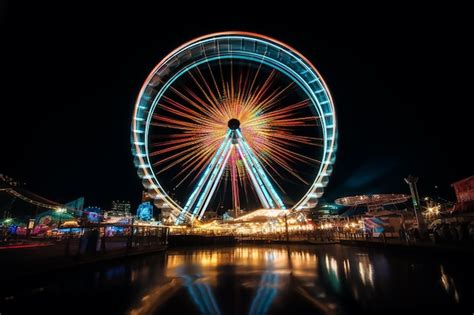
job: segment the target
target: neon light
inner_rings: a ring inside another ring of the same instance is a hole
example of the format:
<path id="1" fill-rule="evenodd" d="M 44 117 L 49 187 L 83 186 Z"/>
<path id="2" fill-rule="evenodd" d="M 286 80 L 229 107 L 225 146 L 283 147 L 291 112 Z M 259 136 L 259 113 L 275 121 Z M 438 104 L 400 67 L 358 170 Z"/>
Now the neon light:
<path id="1" fill-rule="evenodd" d="M 231 177 L 232 193 L 234 212 L 236 218 L 239 215 L 238 212 L 240 208 L 240 199 L 238 187 L 238 183 L 237 162 L 238 154 L 235 147 L 232 150 L 232 154 L 231 173 Z"/>
<path id="2" fill-rule="evenodd" d="M 138 139 L 149 139 L 148 135 L 150 122 L 159 103 L 164 93 L 179 76 L 185 73 L 190 73 L 193 68 L 213 60 L 234 59 L 255 61 L 275 69 L 285 74 L 307 94 L 310 102 L 315 108 L 321 120 L 323 153 L 319 169 L 312 184 L 302 198 L 292 208 L 298 208 L 305 205 L 322 183 L 326 183 L 330 172 L 326 171 L 334 161 L 336 134 L 336 123 L 334 109 L 331 96 L 324 80 L 310 62 L 290 46 L 268 37 L 248 32 L 225 32 L 204 36 L 191 41 L 179 47 L 164 58 L 149 75 L 137 98 L 132 125 L 132 135 L 135 155 L 139 159 L 138 167 L 142 169 L 139 175 L 148 182 L 145 187 L 152 188 L 161 193 L 173 209 L 179 211 L 184 210 L 164 192 L 155 175 L 149 156 L 148 140 L 143 142 Z M 257 190 L 265 200 L 270 194 L 269 203 L 274 202 L 284 208 L 283 202 L 274 188 L 262 164 L 268 165 L 268 159 L 260 160 L 253 152 L 262 152 L 261 148 L 256 148 L 252 142 L 248 143 L 244 142 L 240 153 L 245 167 L 250 177 L 254 176 L 256 184 L 251 180 Z M 183 56 L 187 55 L 192 51 L 199 51 L 195 54 L 190 54 L 192 60 L 186 59 L 190 66 L 185 65 L 184 69 L 178 73 L 170 74 L 170 80 L 159 81 L 164 69 L 168 67 Z M 190 209 L 198 198 L 202 198 L 201 191 L 204 186 L 190 195 L 188 201 L 193 197 L 185 212 Z M 207 47 L 217 47 L 221 48 L 217 57 L 208 58 L 205 51 Z M 214 166 L 209 168 L 208 176 L 219 173 Z M 291 154 L 282 153 L 281 159 L 291 159 Z M 146 120 L 143 128 L 137 123 Z M 255 47 L 265 48 L 258 52 Z M 197 47 L 202 47 L 201 51 L 193 49 Z M 149 93 L 151 87 L 154 91 L 153 95 Z M 229 45 L 218 46 L 221 42 Z M 212 109 L 203 107 L 206 111 Z M 205 178 L 201 185 L 207 182 Z M 241 43 L 235 46 L 235 42 Z M 263 182 L 263 188 L 259 187 Z M 233 192 L 233 196 L 239 195 Z"/>
<path id="3" fill-rule="evenodd" d="M 229 149 L 227 153 L 224 161 L 220 167 L 220 168 L 219 172 L 217 176 L 213 181 L 213 185 L 205 203 L 200 212 L 199 211 L 198 219 L 201 219 L 210 201 L 211 200 L 215 190 L 216 189 L 221 178 L 226 165 L 232 151 L 230 146 Z"/>
<path id="4" fill-rule="evenodd" d="M 185 215 L 188 210 L 193 204 L 198 197 L 202 189 L 204 181 L 206 181 L 211 171 L 215 166 L 216 161 L 222 153 L 222 151 L 231 141 L 229 137 L 230 135 L 230 131 L 228 131 L 225 138 L 223 142 L 220 146 L 213 158 L 198 182 L 198 183 L 189 198 L 179 216 L 177 220 L 177 224 L 182 223 Z"/>
<path id="5" fill-rule="evenodd" d="M 275 190 L 268 177 L 267 177 L 263 168 L 256 157 L 253 153 L 251 149 L 246 142 L 241 133 L 240 130 L 236 130 L 238 137 L 239 135 L 239 139 L 242 143 L 244 149 L 251 159 L 258 170 L 258 172 L 263 180 L 263 181 L 270 192 L 273 198 L 279 206 L 280 208 L 284 209 L 286 208 L 281 199 Z M 270 202 L 271 207 L 273 208 L 273 202 Z M 266 189 L 263 191 L 266 192 Z"/>
<path id="6" fill-rule="evenodd" d="M 223 167 L 222 162 L 226 155 L 228 158 L 228 153 L 231 143 L 230 139 L 227 143 L 225 148 L 223 152 L 220 156 L 215 168 L 213 170 L 209 180 L 208 181 L 204 190 L 195 206 L 192 215 L 193 218 L 198 212 L 199 214 L 200 207 L 203 201 L 203 200 L 211 188 L 215 180 L 215 178 L 221 166 Z"/>
<path id="7" fill-rule="evenodd" d="M 266 199 L 260 186 L 259 186 L 254 173 L 249 165 L 249 164 L 245 156 L 242 151 L 241 147 L 239 144 L 235 144 L 241 157 L 245 167 L 251 179 L 258 196 L 264 208 L 265 208 L 269 209 L 270 207 L 268 200 Z"/>

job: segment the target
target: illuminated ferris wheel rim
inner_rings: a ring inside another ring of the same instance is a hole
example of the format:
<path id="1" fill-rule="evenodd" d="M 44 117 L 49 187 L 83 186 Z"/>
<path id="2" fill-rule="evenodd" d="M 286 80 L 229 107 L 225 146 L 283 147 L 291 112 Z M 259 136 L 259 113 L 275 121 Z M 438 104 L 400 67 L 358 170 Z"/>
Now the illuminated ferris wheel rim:
<path id="1" fill-rule="evenodd" d="M 160 98 L 172 83 L 183 74 L 202 63 L 220 59 L 243 59 L 259 62 L 280 71 L 289 77 L 302 88 L 308 96 L 320 117 L 324 142 L 324 151 L 318 173 L 315 177 L 314 181 L 306 193 L 292 208 L 298 210 L 314 206 L 323 193 L 323 189 L 327 184 L 335 158 L 337 131 L 335 112 L 332 98 L 328 88 L 322 77 L 308 59 L 291 47 L 279 41 L 266 36 L 247 32 L 234 31 L 209 34 L 192 40 L 182 45 L 167 55 L 149 74 L 142 87 L 136 101 L 132 124 L 132 151 L 135 157 L 135 163 L 143 184 L 155 200 L 160 200 L 174 210 L 182 212 L 183 208 L 170 198 L 159 182 L 149 161 L 148 140 L 148 134 L 151 118 Z M 181 62 L 180 58 L 185 60 L 189 64 L 166 81 L 162 81 L 163 73 L 168 74 L 174 70 L 169 70 L 174 63 Z M 211 56 L 206 53 L 205 49 L 209 48 L 210 43 L 214 44 L 217 49 L 217 55 Z M 200 59 L 197 60 L 191 56 L 193 50 L 199 49 Z M 243 44 L 252 43 L 252 48 L 247 47 Z M 153 97 L 150 95 L 157 90 Z M 236 45 L 237 40 L 240 47 Z"/>

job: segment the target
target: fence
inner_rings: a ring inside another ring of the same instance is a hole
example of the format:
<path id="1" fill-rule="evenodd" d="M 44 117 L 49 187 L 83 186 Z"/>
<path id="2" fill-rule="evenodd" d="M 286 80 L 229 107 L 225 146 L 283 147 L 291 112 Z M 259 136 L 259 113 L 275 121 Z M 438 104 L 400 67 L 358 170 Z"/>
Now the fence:
<path id="1" fill-rule="evenodd" d="M 69 228 L 61 228 L 58 234 L 50 236 L 32 236 L 28 238 L 10 240 L 0 249 L 0 264 L 3 270 L 13 270 L 20 273 L 54 269 L 55 267 L 71 265 L 81 262 L 96 261 L 146 252 L 151 252 L 167 249 L 169 229 L 164 227 L 104 224 L 97 224 L 88 226 Z"/>

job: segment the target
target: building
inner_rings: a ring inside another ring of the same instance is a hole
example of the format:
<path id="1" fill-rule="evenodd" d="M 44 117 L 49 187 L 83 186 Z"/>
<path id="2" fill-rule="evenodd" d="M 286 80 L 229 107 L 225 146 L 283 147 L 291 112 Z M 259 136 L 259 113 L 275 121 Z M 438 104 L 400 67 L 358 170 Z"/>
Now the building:
<path id="1" fill-rule="evenodd" d="M 130 215 L 131 209 L 131 204 L 129 201 L 125 201 L 116 200 L 112 201 L 111 211 L 113 214 L 114 215 L 124 215 L 126 216 Z"/>
<path id="2" fill-rule="evenodd" d="M 456 182 L 451 185 L 454 188 L 457 200 L 457 202 L 454 207 L 453 211 L 463 211 L 474 210 L 474 175 Z"/>

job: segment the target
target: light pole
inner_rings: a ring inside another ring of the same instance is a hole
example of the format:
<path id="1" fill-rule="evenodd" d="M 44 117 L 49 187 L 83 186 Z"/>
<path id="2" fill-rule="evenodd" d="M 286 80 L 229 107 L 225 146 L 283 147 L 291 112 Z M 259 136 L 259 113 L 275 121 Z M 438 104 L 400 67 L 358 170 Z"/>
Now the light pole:
<path id="1" fill-rule="evenodd" d="M 417 177 L 410 175 L 408 177 L 404 179 L 405 181 L 409 186 L 412 198 L 416 220 L 420 234 L 420 237 L 424 238 L 425 234 L 425 230 L 423 218 L 419 219 L 420 204 L 419 193 L 418 195 L 417 185 L 418 177 Z"/>

